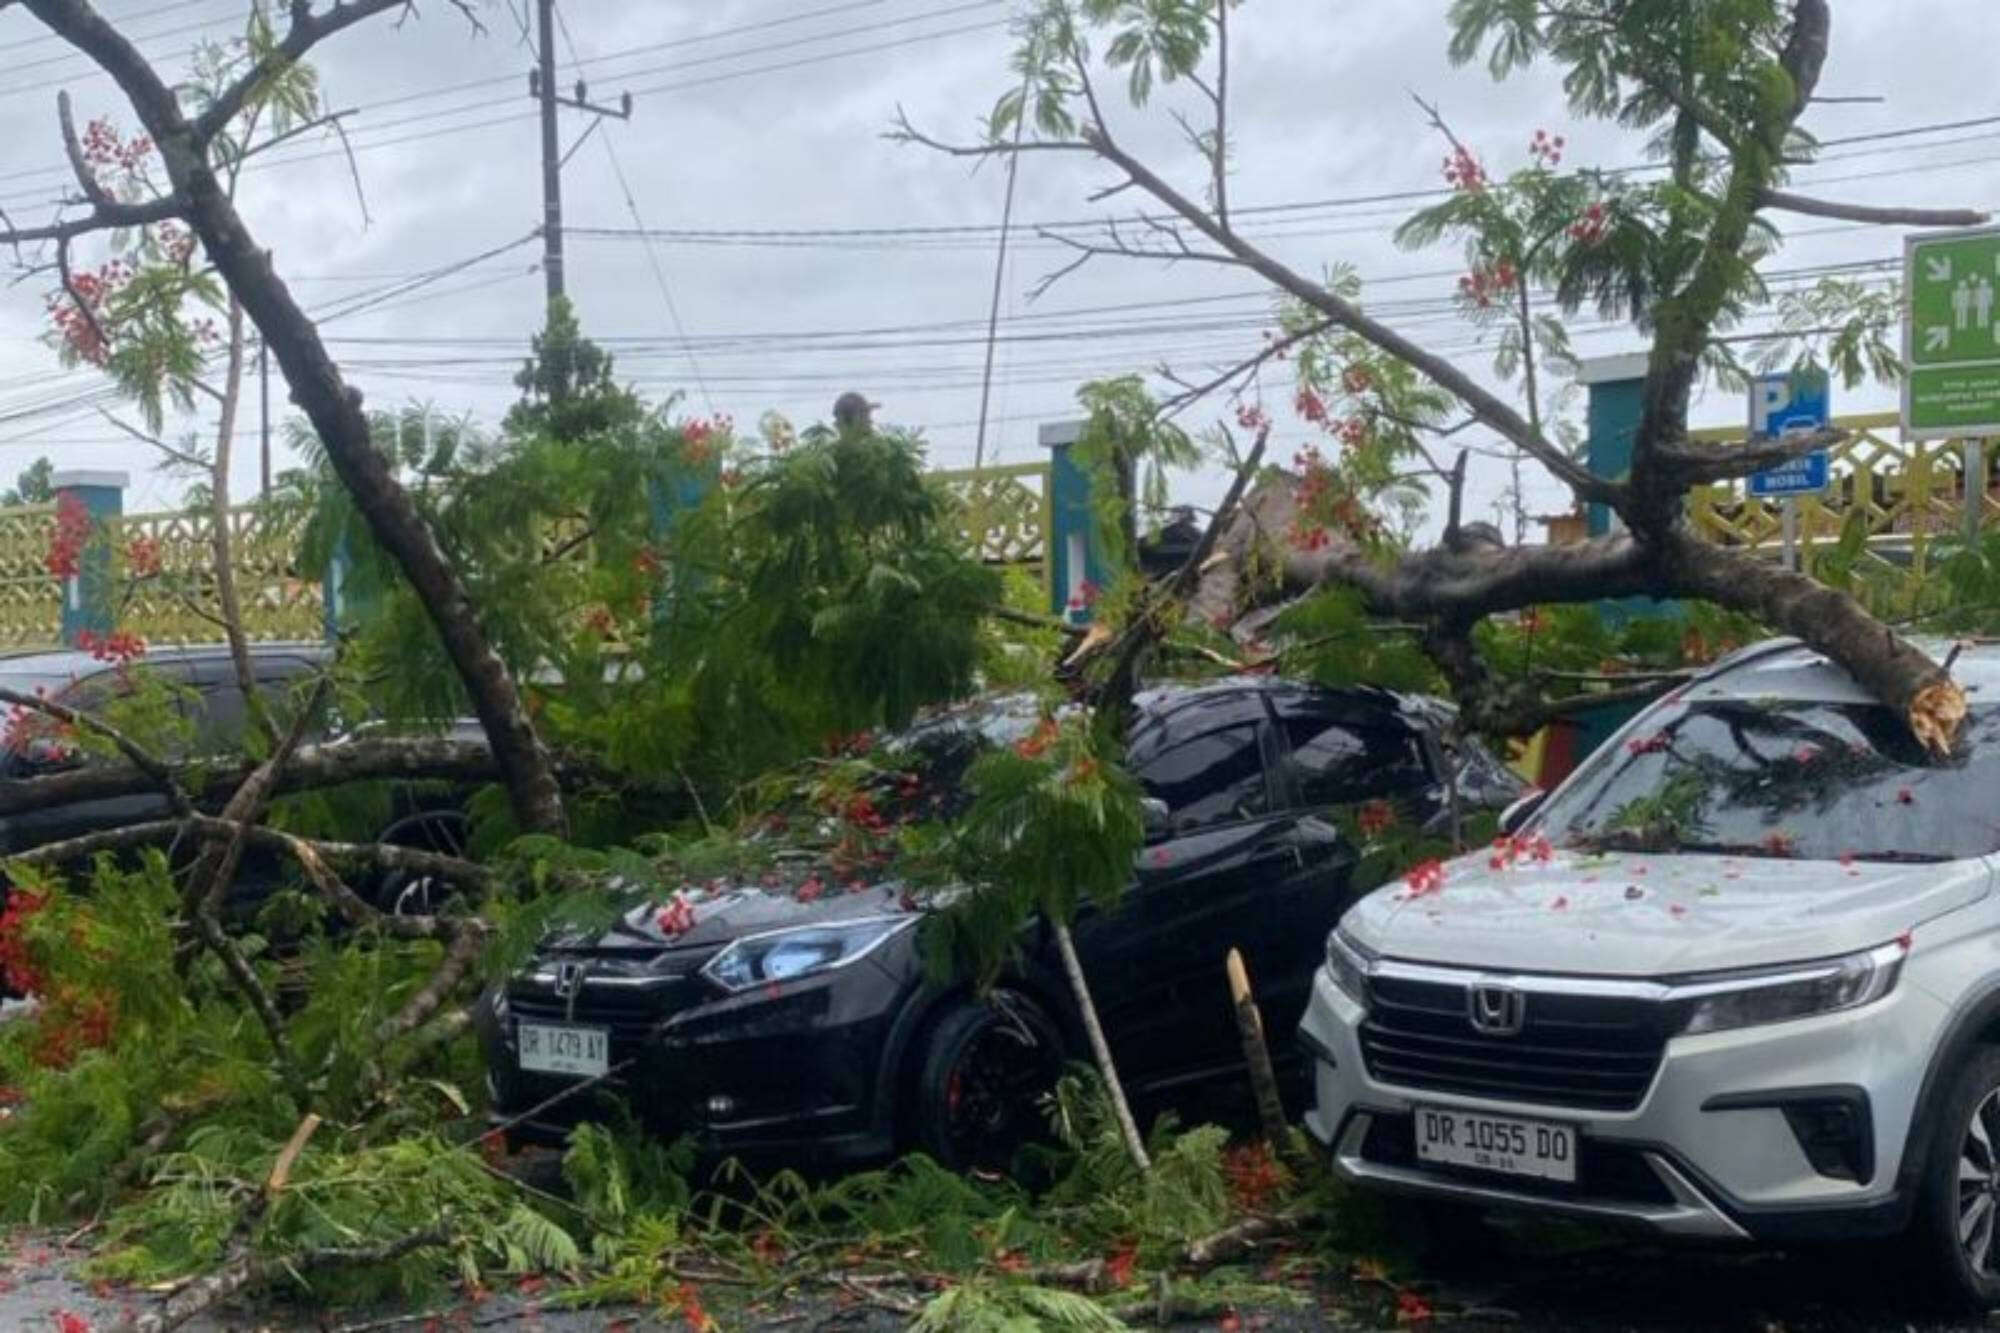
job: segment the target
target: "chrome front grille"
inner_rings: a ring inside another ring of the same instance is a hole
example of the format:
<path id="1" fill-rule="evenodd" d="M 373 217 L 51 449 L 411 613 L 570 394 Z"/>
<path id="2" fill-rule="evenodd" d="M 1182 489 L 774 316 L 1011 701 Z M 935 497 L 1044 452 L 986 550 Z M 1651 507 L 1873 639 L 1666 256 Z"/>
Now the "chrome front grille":
<path id="1" fill-rule="evenodd" d="M 1376 1081 L 1398 1087 L 1584 1110 L 1630 1111 L 1642 1103 L 1661 1061 L 1669 1031 L 1667 1005 L 1641 996 L 1582 993 L 1537 987 L 1533 978 L 1507 979 L 1524 1000 L 1518 1032 L 1503 1036 L 1481 1031 L 1472 1021 L 1471 987 L 1487 979 L 1468 974 L 1464 980 L 1386 975 L 1379 971 L 1369 981 L 1370 1005 L 1358 1035 L 1368 1070 Z"/>

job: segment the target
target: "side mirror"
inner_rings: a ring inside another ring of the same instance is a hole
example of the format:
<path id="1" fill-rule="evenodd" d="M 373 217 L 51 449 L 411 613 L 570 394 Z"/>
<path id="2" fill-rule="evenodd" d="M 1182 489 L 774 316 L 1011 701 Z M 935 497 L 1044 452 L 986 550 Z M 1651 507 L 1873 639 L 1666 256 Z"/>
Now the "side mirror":
<path id="1" fill-rule="evenodd" d="M 1161 836 L 1171 831 L 1171 816 L 1169 808 L 1165 802 L 1157 798 L 1145 797 L 1139 801 L 1145 833 L 1150 838 Z"/>
<path id="2" fill-rule="evenodd" d="M 1499 817 L 1498 830 L 1501 834 L 1510 836 L 1518 831 L 1541 808 L 1549 793 L 1539 788 L 1531 790 L 1506 807 Z"/>

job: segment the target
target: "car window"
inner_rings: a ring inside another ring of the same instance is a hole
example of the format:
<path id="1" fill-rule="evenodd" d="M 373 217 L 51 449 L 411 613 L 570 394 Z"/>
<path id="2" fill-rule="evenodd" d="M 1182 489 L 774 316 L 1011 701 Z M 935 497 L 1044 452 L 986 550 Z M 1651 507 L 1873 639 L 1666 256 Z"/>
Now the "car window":
<path id="1" fill-rule="evenodd" d="M 1135 773 L 1147 795 L 1166 803 L 1171 828 L 1177 834 L 1268 813 L 1270 805 L 1257 726 L 1247 724 L 1221 728 L 1168 744 L 1144 758 L 1144 749 L 1135 742 Z"/>
<path id="2" fill-rule="evenodd" d="M 1405 793 L 1429 785 L 1431 778 L 1420 739 L 1412 729 L 1393 719 L 1337 721 L 1322 713 L 1296 713 L 1280 717 L 1280 726 L 1291 748 L 1289 767 L 1302 804 L 1311 808 Z"/>
<path id="3" fill-rule="evenodd" d="M 1600 751 L 1548 805 L 1536 826 L 1553 841 L 1571 847 L 1861 860 L 1916 861 L 1966 858 L 2000 852 L 2000 821 L 1992 795 L 2000 786 L 2000 705 L 1971 709 L 1955 755 L 1938 761 L 1927 755 L 1898 715 L 1880 705 L 1813 701 L 1726 700 L 1658 706 L 1624 741 Z"/>

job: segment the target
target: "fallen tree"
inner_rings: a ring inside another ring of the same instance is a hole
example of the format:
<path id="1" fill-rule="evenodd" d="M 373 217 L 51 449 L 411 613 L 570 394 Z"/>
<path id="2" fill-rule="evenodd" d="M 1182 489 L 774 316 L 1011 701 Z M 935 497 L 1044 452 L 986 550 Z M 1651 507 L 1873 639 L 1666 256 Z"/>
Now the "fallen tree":
<path id="1" fill-rule="evenodd" d="M 1972 210 L 1889 209 L 1805 198 L 1782 187 L 1789 168 L 1812 157 L 1799 125 L 1817 90 L 1832 28 L 1830 0 L 1766 1 L 1721 12 L 1663 1 L 1596 0 L 1558 8 L 1463 0 L 1452 9 L 1452 57 L 1468 61 L 1486 49 L 1496 77 L 1540 59 L 1563 68 L 1572 111 L 1661 132 L 1669 150 L 1662 180 L 1642 182 L 1606 171 L 1559 172 L 1563 140 L 1538 134 L 1530 168 L 1498 183 L 1430 106 L 1423 109 L 1444 140 L 1451 198 L 1405 225 L 1405 241 L 1462 240 L 1471 267 L 1458 286 L 1466 318 L 1501 331 L 1502 368 L 1522 381 L 1519 403 L 1367 311 L 1352 278 L 1318 279 L 1285 263 L 1238 228 L 1230 207 L 1230 19 L 1226 2 L 1154 7 L 1071 0 L 1041 0 L 1020 23 L 1022 84 L 997 102 L 983 143 L 947 143 L 900 117 L 892 136 L 958 157 L 1073 156 L 1112 171 L 1093 199 L 1143 198 L 1137 217 L 1108 221 L 1098 236 L 1048 232 L 1076 256 L 1056 277 L 1101 257 L 1222 268 L 1257 276 L 1286 306 L 1285 335 L 1190 393 L 1245 389 L 1261 366 L 1286 355 L 1298 361 L 1298 413 L 1341 442 L 1334 460 L 1305 452 L 1296 521 L 1275 527 L 1246 512 L 1222 539 L 1208 577 L 1228 582 L 1229 615 L 1330 585 L 1358 589 L 1376 615 L 1413 623 L 1474 721 L 1514 725 L 1533 718 L 1479 666 L 1471 635 L 1483 618 L 1544 604 L 1623 596 L 1703 598 L 1797 637 L 1844 665 L 1936 752 L 1950 749 L 1965 711 L 1964 694 L 1939 665 L 1846 594 L 1694 534 L 1682 514 L 1691 487 L 1749 474 L 1838 441 L 1835 431 L 1714 448 L 1689 441 L 1688 411 L 1700 377 L 1728 360 L 1721 333 L 1762 290 L 1756 267 L 1774 235 L 1772 215 L 1790 212 L 1876 223 L 1956 226 L 1984 219 Z M 1568 352 L 1560 323 L 1533 307 L 1538 293 L 1564 314 L 1591 304 L 1651 337 L 1629 475 L 1595 476 L 1544 425 L 1537 373 Z M 1432 451 L 1472 424 L 1621 521 L 1617 534 L 1566 547 L 1510 543 L 1459 518 L 1464 466 L 1444 467 Z M 1186 87 L 1205 121 L 1176 112 L 1204 181 L 1197 195 L 1138 155 L 1111 119 L 1106 75 L 1123 76 L 1134 107 Z M 1449 519 L 1437 546 L 1413 551 L 1390 539 L 1368 506 L 1412 459 L 1420 474 L 1449 488 Z M 1268 418 L 1260 405 L 1244 403 L 1245 423 Z"/>

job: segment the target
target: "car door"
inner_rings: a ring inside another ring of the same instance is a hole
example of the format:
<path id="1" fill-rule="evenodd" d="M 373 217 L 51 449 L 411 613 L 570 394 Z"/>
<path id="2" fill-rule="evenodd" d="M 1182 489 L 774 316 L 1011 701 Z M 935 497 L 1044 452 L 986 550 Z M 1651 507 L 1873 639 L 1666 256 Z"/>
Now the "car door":
<path id="1" fill-rule="evenodd" d="M 78 800 L 9 815 L 0 826 L 0 840 L 8 851 L 16 851 L 126 825 L 164 818 L 172 813 L 165 795 L 150 790 L 126 795 Z M 55 695 L 58 701 L 83 713 L 96 713 L 131 688 L 132 676 L 109 667 L 81 677 Z M 32 753 L 7 755 L 7 777 L 31 777 L 107 762 L 96 758 L 51 759 Z M 146 668 L 175 686 L 186 687 L 190 671 L 183 661 L 169 661 Z"/>
<path id="2" fill-rule="evenodd" d="M 1239 946 L 1257 968 L 1267 950 L 1266 903 L 1306 871 L 1297 813 L 1280 808 L 1271 779 L 1277 753 L 1269 715 L 1254 691 L 1220 700 L 1208 697 L 1163 716 L 1148 716 L 1134 729 L 1127 762 L 1149 796 L 1166 805 L 1166 824 L 1142 851 L 1133 886 L 1113 912 L 1083 912 L 1076 927 L 1079 952 L 1123 1075 L 1135 1090 L 1165 1092 L 1240 1068 L 1241 1056 L 1223 965 L 1228 949 Z"/>

